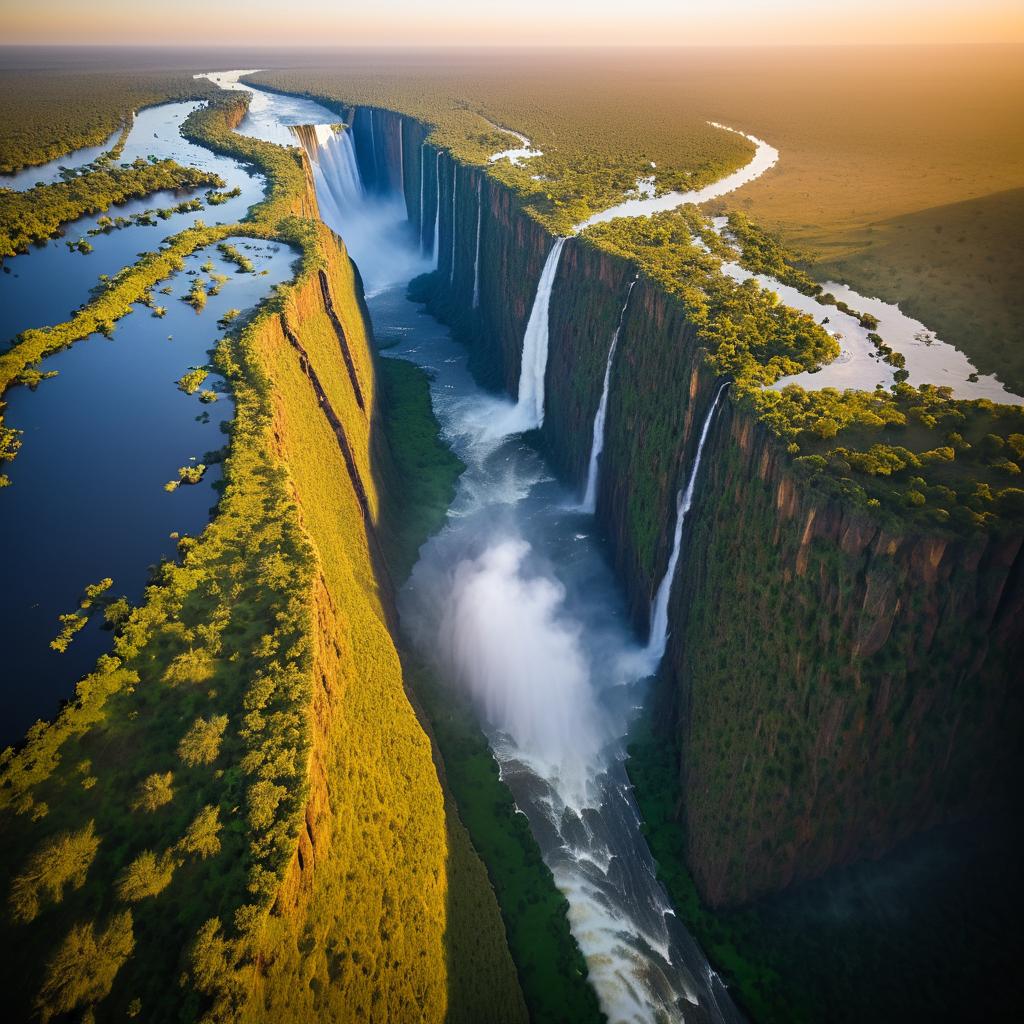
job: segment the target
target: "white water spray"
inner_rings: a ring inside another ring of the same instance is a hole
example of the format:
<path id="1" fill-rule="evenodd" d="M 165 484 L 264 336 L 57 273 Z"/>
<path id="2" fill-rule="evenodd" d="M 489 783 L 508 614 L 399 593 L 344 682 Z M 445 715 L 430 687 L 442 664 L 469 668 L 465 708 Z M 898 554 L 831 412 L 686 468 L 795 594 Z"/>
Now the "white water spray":
<path id="1" fill-rule="evenodd" d="M 450 277 L 450 283 L 454 284 L 456 251 L 456 209 L 457 187 L 457 174 L 458 164 L 453 161 L 453 184 L 452 207 L 452 220 L 451 225 L 452 237 L 451 254 Z"/>
<path id="2" fill-rule="evenodd" d="M 361 205 L 365 197 L 351 134 L 348 130 L 336 131 L 329 125 L 320 125 L 290 129 L 307 153 L 314 178 L 314 183 L 323 219 L 338 231 Z"/>
<path id="3" fill-rule="evenodd" d="M 632 291 L 636 283 L 637 277 L 631 282 L 613 334 L 607 358 L 602 393 L 594 421 L 592 441 L 585 492 L 581 508 L 586 513 L 593 514 L 596 510 L 599 463 L 604 444 L 604 436 L 610 381 L 613 362 L 620 334 Z"/>
<path id="4" fill-rule="evenodd" d="M 425 181 L 425 165 L 426 143 L 421 143 L 420 166 L 420 179 L 419 202 L 418 212 L 419 218 L 419 240 L 420 250 L 423 251 L 424 241 L 423 237 L 425 224 L 424 209 Z"/>
<path id="5" fill-rule="evenodd" d="M 525 564 L 532 546 L 515 536 L 493 541 L 478 557 L 464 559 L 454 567 L 439 629 L 438 650 L 453 679 L 468 692 L 487 723 L 512 739 L 519 753 L 550 779 L 556 780 L 563 799 L 577 807 L 584 805 L 587 780 L 593 775 L 605 734 L 595 702 L 587 657 L 583 649 L 580 624 L 564 614 L 565 587 L 552 576 L 528 573 Z"/>
<path id="6" fill-rule="evenodd" d="M 550 299 L 562 251 L 567 238 L 557 237 L 543 267 L 531 312 L 524 335 L 517 403 L 512 416 L 512 430 L 517 432 L 540 427 L 543 423 L 545 391 L 545 378 L 548 353 Z"/>
<path id="7" fill-rule="evenodd" d="M 318 203 L 323 221 L 344 239 L 350 253 L 358 265 L 368 297 L 397 281 L 406 281 L 424 270 L 423 260 L 417 249 L 408 245 L 408 214 L 404 197 L 390 190 L 376 191 L 370 196 L 361 180 L 352 131 L 337 132 L 328 124 L 294 127 L 293 132 L 309 157 Z"/>
<path id="8" fill-rule="evenodd" d="M 474 278 L 472 308 L 476 310 L 479 306 L 480 292 L 479 262 L 480 258 L 481 226 L 482 218 L 482 177 L 478 179 L 477 196 L 477 213 L 474 268 Z"/>
<path id="9" fill-rule="evenodd" d="M 441 200 L 440 177 L 440 167 L 441 151 L 437 150 L 435 165 L 436 199 L 433 245 L 433 262 L 435 271 L 439 270 L 439 252 L 440 204 Z"/>
<path id="10" fill-rule="evenodd" d="M 719 388 L 704 421 L 686 487 L 678 501 L 673 546 L 666 572 L 659 585 L 652 607 L 650 633 L 645 655 L 649 659 L 651 673 L 655 671 L 665 651 L 668 637 L 668 608 L 671 591 L 680 555 L 684 521 L 691 507 L 705 442 L 720 399 L 729 383 L 725 383 Z"/>

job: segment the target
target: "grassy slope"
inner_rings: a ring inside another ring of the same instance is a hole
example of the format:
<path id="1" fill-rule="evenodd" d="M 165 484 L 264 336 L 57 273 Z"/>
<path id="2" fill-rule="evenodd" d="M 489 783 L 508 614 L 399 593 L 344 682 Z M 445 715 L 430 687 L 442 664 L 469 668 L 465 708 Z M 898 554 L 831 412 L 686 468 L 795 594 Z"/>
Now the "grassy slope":
<path id="1" fill-rule="evenodd" d="M 323 373 L 325 391 L 347 431 L 366 489 L 374 496 L 370 428 L 335 373 L 337 345 L 321 307 L 315 271 L 325 268 L 368 393 L 374 379 L 350 265 L 327 232 L 289 214 L 310 209 L 295 157 L 229 134 L 237 112 L 234 99 L 192 127 L 212 145 L 241 152 L 273 177 L 270 197 L 241 230 L 289 241 L 304 251 L 300 277 L 218 350 L 218 363 L 232 385 L 237 408 L 219 513 L 199 538 L 183 542 L 184 565 L 166 567 L 119 635 L 114 650 L 54 725 L 34 728 L 23 751 L 3 755 L 0 822 L 6 872 L 13 878 L 56 834 L 94 822 L 100 847 L 83 872 L 27 925 L 4 919 L 5 977 L 16 1016 L 27 1016 L 54 950 L 73 923 L 95 922 L 97 934 L 127 906 L 116 885 L 124 868 L 146 848 L 168 858 L 174 875 L 162 892 L 131 904 L 132 936 L 120 949 L 106 948 L 88 958 L 109 968 L 98 987 L 49 993 L 49 1009 L 98 1002 L 101 1017 L 121 1017 L 137 998 L 150 1021 L 194 1015 L 207 1005 L 221 1019 L 266 1015 L 250 1001 L 255 993 L 278 1020 L 301 1014 L 444 1018 L 448 1004 L 449 916 L 496 938 L 478 945 L 477 984 L 502 993 L 501 925 L 466 845 L 461 842 L 448 869 L 447 812 L 427 741 L 403 692 L 402 676 L 371 560 L 373 548 L 327 421 L 282 334 L 281 311 Z M 224 714 L 229 721 L 213 763 L 188 767 L 176 754 L 177 743 L 196 718 Z M 190 820 L 207 804 L 217 811 L 219 851 L 204 859 L 180 842 Z M 173 771 L 172 800 L 151 812 L 132 811 L 128 804 L 146 775 Z M 54 335 L 54 345 L 86 336 L 98 317 L 87 314 Z M 154 271 L 117 283 L 121 304 L 145 288 Z M 187 252 L 199 240 L 187 234 L 176 245 Z M 491 952 L 498 957 L 494 978 L 486 974 Z"/>

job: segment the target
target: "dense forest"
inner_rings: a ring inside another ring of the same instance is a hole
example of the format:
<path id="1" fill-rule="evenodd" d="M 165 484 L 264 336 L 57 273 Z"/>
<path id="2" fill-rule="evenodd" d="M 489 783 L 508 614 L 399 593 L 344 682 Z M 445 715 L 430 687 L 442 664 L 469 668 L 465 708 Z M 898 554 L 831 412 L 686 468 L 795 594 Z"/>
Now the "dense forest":
<path id="1" fill-rule="evenodd" d="M 204 80 L 194 80 L 190 71 L 150 71 L 118 72 L 0 69 L 0 92 L 6 97 L 0 113 L 0 173 L 16 171 L 24 167 L 49 161 L 77 149 L 102 143 L 129 122 L 133 111 L 165 101 L 205 97 L 211 93 L 211 84 Z"/>

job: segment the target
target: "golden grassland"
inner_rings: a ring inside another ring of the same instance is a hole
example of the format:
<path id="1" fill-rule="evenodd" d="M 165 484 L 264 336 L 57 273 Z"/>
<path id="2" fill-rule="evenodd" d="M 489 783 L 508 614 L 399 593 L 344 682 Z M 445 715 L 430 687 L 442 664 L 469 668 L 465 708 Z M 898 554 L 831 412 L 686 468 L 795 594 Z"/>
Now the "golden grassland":
<path id="1" fill-rule="evenodd" d="M 303 255 L 297 277 L 219 343 L 214 363 L 231 385 L 235 406 L 218 513 L 200 536 L 180 541 L 181 562 L 160 565 L 141 606 L 117 614 L 114 645 L 53 724 L 33 726 L 23 746 L 0 756 L 0 826 L 9 904 L 1 922 L 8 1006 L 19 1019 L 97 1012 L 102 1019 L 238 1021 L 264 1019 L 523 1020 L 522 1001 L 493 892 L 439 781 L 430 744 L 404 692 L 402 669 L 391 637 L 387 572 L 377 546 L 377 480 L 389 456 L 373 425 L 373 365 L 351 265 L 336 238 L 315 222 L 298 154 L 232 135 L 245 103 L 237 94 L 189 121 L 191 138 L 244 157 L 270 177 L 270 191 L 245 224 L 187 231 L 170 241 L 172 258 L 227 235 L 245 233 L 287 241 Z M 151 256 L 48 338 L 28 336 L 20 343 L 40 354 L 81 339 L 127 312 L 129 301 L 176 268 Z M 336 373 L 338 339 L 321 304 L 319 273 L 324 272 L 369 406 L 362 408 L 349 381 Z M 354 456 L 354 474 L 340 456 L 340 429 Z"/>
<path id="2" fill-rule="evenodd" d="M 506 135 L 496 141 L 478 114 L 526 134 L 546 155 L 517 170 L 501 164 L 494 173 L 532 198 L 533 209 L 557 232 L 580 218 L 577 213 L 609 205 L 655 162 L 658 188 L 677 188 L 745 162 L 750 151 L 745 141 L 707 127 L 705 120 L 716 120 L 765 139 L 781 151 L 777 168 L 722 200 L 723 208 L 744 210 L 806 257 L 816 278 L 837 276 L 864 293 L 895 301 L 970 354 L 981 370 L 1024 385 L 1024 344 L 1019 327 L 1024 278 L 1020 227 L 1024 213 L 1024 51 L 1019 47 L 837 47 L 819 49 L 710 49 L 449 57 L 437 62 L 354 56 L 330 68 L 267 72 L 254 79 L 274 86 L 398 109 L 439 125 L 437 141 L 474 163 L 510 141 Z M 534 183 L 537 173 L 555 180 Z"/>

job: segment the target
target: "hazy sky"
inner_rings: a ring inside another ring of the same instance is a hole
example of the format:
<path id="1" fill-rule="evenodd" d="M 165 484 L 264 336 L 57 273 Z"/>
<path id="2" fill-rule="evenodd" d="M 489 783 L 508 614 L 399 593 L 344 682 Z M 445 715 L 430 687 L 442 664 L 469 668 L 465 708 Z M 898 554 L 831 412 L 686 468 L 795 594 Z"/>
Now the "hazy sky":
<path id="1" fill-rule="evenodd" d="M 283 44 L 352 45 L 670 44 L 1024 42 L 1024 0 L 635 0 L 364 0 L 132 0 L 0 0 L 0 42 L 13 43 Z"/>

